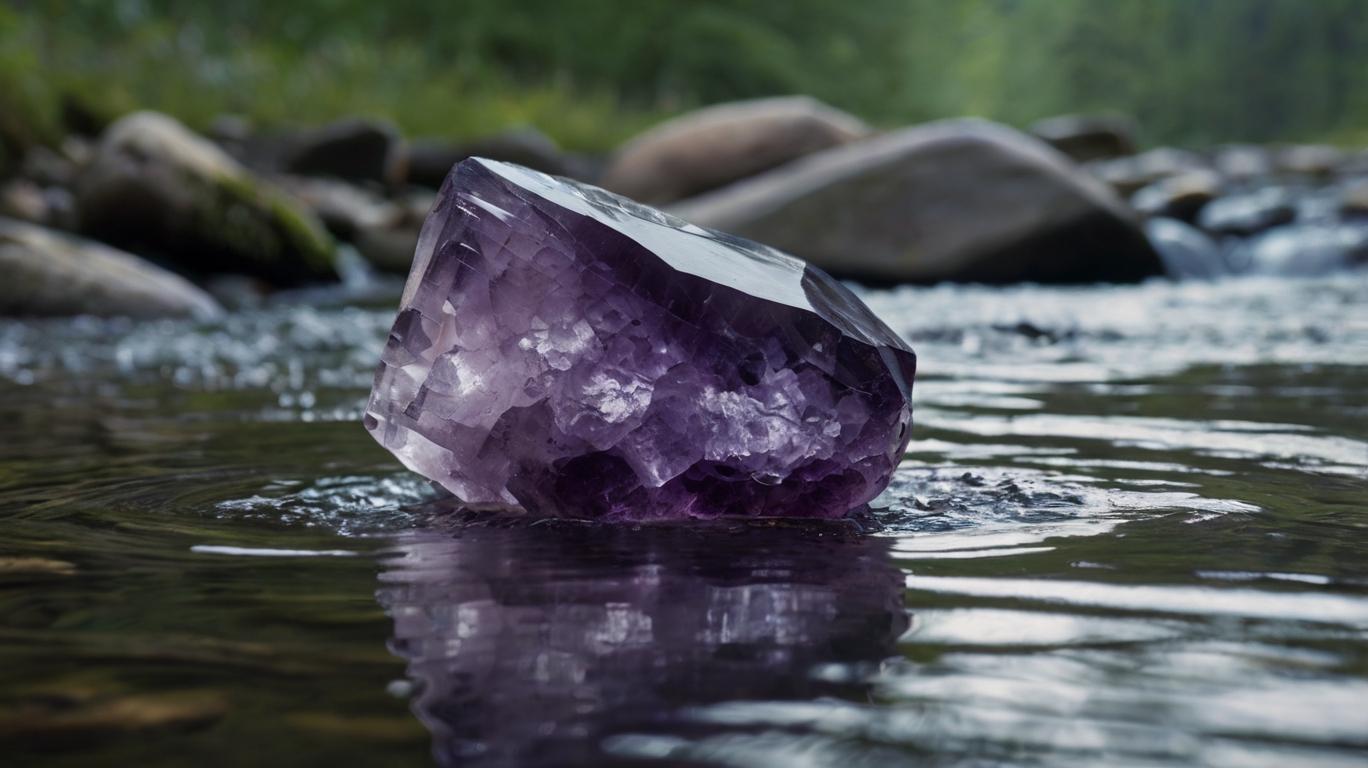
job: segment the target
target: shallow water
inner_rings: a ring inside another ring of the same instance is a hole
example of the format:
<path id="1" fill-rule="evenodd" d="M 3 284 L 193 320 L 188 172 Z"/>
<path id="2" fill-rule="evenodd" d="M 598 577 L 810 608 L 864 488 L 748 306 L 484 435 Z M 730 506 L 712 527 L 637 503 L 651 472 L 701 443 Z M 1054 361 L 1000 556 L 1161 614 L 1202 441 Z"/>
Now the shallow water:
<path id="1" fill-rule="evenodd" d="M 849 526 L 635 526 L 457 524 L 422 481 L 404 471 L 360 429 L 360 410 L 391 310 L 279 306 L 232 315 L 214 324 L 71 321 L 0 325 L 0 745 L 4 765 L 428 765 L 1096 765 L 1347 766 L 1368 758 L 1368 283 L 1362 274 L 1308 280 L 1257 279 L 1064 290 L 943 287 L 868 294 L 871 305 L 919 351 L 916 436 L 891 489 L 874 505 L 885 530 L 865 535 Z"/>

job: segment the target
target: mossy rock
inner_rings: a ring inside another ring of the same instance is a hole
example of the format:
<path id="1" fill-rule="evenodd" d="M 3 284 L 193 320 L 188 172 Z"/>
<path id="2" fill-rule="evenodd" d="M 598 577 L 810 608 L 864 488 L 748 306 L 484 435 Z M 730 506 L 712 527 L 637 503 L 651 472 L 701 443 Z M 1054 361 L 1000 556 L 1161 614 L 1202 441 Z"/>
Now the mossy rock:
<path id="1" fill-rule="evenodd" d="M 335 244 L 316 217 L 284 193 L 253 175 L 221 150 L 165 115 L 142 111 L 120 119 L 104 133 L 93 160 L 77 185 L 82 230 L 103 240 L 143 252 L 153 253 L 194 273 L 234 273 L 255 276 L 281 286 L 335 279 Z"/>

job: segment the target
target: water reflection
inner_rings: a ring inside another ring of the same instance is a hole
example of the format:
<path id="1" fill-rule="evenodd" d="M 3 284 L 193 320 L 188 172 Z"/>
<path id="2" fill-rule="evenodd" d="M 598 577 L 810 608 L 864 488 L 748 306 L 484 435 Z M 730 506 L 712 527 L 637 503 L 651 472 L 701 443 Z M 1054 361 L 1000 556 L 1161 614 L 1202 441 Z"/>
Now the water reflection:
<path id="1" fill-rule="evenodd" d="M 864 684 L 821 672 L 833 668 L 848 670 L 885 659 L 907 625 L 902 575 L 889 561 L 886 542 L 833 528 L 608 528 L 558 524 L 514 528 L 474 527 L 448 532 L 421 529 L 398 536 L 400 554 L 383 576 L 379 599 L 394 619 L 394 650 L 408 660 L 408 675 L 417 687 L 413 708 L 433 734 L 435 755 L 442 764 L 554 765 L 622 763 L 604 752 L 604 743 L 631 733 L 695 735 L 701 726 L 677 716 L 686 709 L 725 701 L 808 700 L 818 697 L 865 698 Z"/>

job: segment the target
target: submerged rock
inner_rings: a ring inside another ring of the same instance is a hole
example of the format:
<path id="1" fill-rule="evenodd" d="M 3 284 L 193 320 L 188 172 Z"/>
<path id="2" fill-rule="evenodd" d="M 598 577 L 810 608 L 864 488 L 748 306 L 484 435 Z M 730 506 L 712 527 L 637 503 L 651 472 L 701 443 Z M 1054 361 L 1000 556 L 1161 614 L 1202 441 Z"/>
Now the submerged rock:
<path id="1" fill-rule="evenodd" d="M 807 97 L 781 97 L 723 104 L 702 109 L 661 124 L 627 143 L 614 157 L 602 178 L 603 187 L 645 203 L 664 204 L 707 191 L 770 169 L 812 153 L 868 136 L 868 128 L 854 117 Z"/>
<path id="2" fill-rule="evenodd" d="M 1138 130 L 1133 120 L 1118 115 L 1062 115 L 1039 121 L 1031 126 L 1031 133 L 1078 162 L 1108 159 L 1130 155 L 1136 151 L 1137 143 L 1135 137 Z"/>
<path id="3" fill-rule="evenodd" d="M 90 165 L 83 171 L 76 190 L 82 230 L 105 241 L 133 250 L 151 252 L 197 273 L 229 272 L 257 276 L 280 286 L 335 277 L 333 242 L 316 218 L 291 198 L 258 179 L 212 143 L 196 135 L 171 118 L 152 112 L 139 112 L 120 119 L 106 131 Z"/>
<path id="4" fill-rule="evenodd" d="M 1044 144 L 1007 127 L 978 120 L 952 120 L 915 127 L 821 153 L 672 208 L 676 214 L 695 223 L 732 232 L 780 248 L 840 276 L 882 282 L 967 281 L 984 283 L 1130 281 L 1162 273 L 1162 266 L 1125 204 L 1100 183 Z"/>
<path id="5" fill-rule="evenodd" d="M 0 297 L 0 315 L 67 315 L 86 314 L 102 316 L 211 316 L 220 311 L 216 302 L 208 295 L 183 278 L 132 255 L 102 245 L 26 223 L 0 218 Z"/>
<path id="6" fill-rule="evenodd" d="M 910 435 L 914 352 L 848 290 L 825 274 L 767 247 L 693 226 L 600 190 L 497 162 L 471 159 L 454 169 L 424 227 L 401 307 L 379 366 L 364 421 L 368 431 L 407 465 L 470 503 L 519 504 L 539 515 L 621 520 L 742 515 L 838 517 L 873 498 L 886 485 Z"/>

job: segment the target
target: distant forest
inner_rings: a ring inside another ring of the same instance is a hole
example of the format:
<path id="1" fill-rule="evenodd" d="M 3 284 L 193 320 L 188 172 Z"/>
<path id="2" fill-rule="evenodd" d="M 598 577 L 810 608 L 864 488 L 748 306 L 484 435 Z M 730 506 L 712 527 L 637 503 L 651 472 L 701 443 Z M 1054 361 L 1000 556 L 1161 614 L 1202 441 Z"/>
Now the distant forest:
<path id="1" fill-rule="evenodd" d="M 330 0 L 9 0 L 0 7 L 0 131 L 47 136 L 60 129 L 63 104 L 96 113 L 147 107 L 165 110 L 201 127 L 223 112 L 242 114 L 266 123 L 312 123 L 351 113 L 390 117 L 411 133 L 469 135 L 530 122 L 573 148 L 604 149 L 655 119 L 699 104 L 776 93 L 809 93 L 883 126 L 969 113 L 1018 124 L 1061 112 L 1120 112 L 1139 119 L 1145 142 L 1198 144 L 1237 140 L 1323 139 L 1350 143 L 1368 140 L 1368 3 L 1361 0 L 851 0 Z"/>

